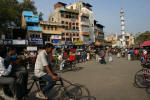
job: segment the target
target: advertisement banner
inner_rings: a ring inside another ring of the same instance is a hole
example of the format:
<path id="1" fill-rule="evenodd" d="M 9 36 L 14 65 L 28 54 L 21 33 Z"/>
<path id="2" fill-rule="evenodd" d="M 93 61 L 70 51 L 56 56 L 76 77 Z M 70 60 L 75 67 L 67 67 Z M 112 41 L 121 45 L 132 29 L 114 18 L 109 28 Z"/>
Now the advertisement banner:
<path id="1" fill-rule="evenodd" d="M 83 41 L 79 40 L 81 41 L 77 40 L 75 40 L 74 43 L 76 45 L 83 45 Z"/>
<path id="2" fill-rule="evenodd" d="M 25 45 L 26 44 L 26 40 L 13 40 L 12 43 L 14 45 Z"/>
<path id="3" fill-rule="evenodd" d="M 43 39 L 41 38 L 30 38 L 32 39 L 28 40 L 28 44 L 41 45 L 43 45 Z"/>
<path id="4" fill-rule="evenodd" d="M 62 38 L 61 35 L 51 35 L 51 39 L 61 39 Z"/>

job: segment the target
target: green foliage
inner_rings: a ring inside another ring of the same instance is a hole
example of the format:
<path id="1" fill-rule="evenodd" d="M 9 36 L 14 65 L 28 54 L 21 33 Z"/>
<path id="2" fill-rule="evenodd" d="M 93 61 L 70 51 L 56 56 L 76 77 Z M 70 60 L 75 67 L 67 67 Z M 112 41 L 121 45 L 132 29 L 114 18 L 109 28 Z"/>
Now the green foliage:
<path id="1" fill-rule="evenodd" d="M 41 11 L 39 14 L 39 20 L 42 21 L 43 21 L 43 13 Z"/>
<path id="2" fill-rule="evenodd" d="M 21 22 L 21 19 L 22 11 L 26 10 L 28 11 L 32 11 L 36 14 L 37 14 L 37 10 L 35 6 L 34 7 L 34 2 L 29 0 L 24 0 L 23 2 L 19 3 L 18 0 L 0 0 L 0 33 L 6 33 L 8 31 L 8 27 L 13 26 L 20 26 Z"/>
<path id="3" fill-rule="evenodd" d="M 145 31 L 147 32 L 141 33 L 137 38 L 136 36 L 136 40 L 137 44 L 139 42 L 143 42 L 149 40 L 150 40 L 150 31 Z"/>
<path id="4" fill-rule="evenodd" d="M 0 32 L 6 32 L 8 27 L 14 25 L 15 22 L 16 24 L 17 17 L 18 1 L 16 0 L 0 0 Z"/>

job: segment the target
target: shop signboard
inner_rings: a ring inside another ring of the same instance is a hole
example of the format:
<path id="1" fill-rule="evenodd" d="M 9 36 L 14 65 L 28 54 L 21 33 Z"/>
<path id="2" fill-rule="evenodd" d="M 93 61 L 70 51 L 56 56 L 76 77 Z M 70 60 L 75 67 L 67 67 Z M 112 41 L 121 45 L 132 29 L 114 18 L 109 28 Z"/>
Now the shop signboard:
<path id="1" fill-rule="evenodd" d="M 28 44 L 41 45 L 43 45 L 43 39 L 41 38 L 30 38 L 32 39 L 28 40 Z"/>
<path id="2" fill-rule="evenodd" d="M 82 44 L 88 45 L 86 44 L 91 44 L 93 42 L 91 41 L 86 41 Z"/>
<path id="3" fill-rule="evenodd" d="M 51 41 L 54 43 L 60 43 L 60 40 L 55 39 Z"/>
<path id="4" fill-rule="evenodd" d="M 37 47 L 35 46 L 28 46 L 27 49 L 29 51 L 37 51 Z"/>
<path id="5" fill-rule="evenodd" d="M 68 45 L 73 45 L 75 44 L 71 41 L 66 41 L 65 44 Z"/>
<path id="6" fill-rule="evenodd" d="M 4 40 L 3 39 L 3 44 L 6 45 L 12 45 L 12 40 L 8 39 Z"/>
<path id="7" fill-rule="evenodd" d="M 79 40 L 75 40 L 74 43 L 76 45 L 83 45 L 83 41 Z"/>
<path id="8" fill-rule="evenodd" d="M 12 40 L 12 44 L 15 45 L 25 45 L 26 44 L 26 40 Z"/>
<path id="9" fill-rule="evenodd" d="M 62 38 L 61 35 L 51 35 L 51 39 L 61 40 L 60 39 Z"/>

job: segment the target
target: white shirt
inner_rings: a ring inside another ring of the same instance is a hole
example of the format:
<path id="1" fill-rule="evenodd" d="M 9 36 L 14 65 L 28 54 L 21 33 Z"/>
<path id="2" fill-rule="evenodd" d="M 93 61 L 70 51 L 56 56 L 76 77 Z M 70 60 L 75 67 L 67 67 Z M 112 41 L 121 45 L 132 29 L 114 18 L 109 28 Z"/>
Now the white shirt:
<path id="1" fill-rule="evenodd" d="M 10 66 L 6 69 L 4 65 L 4 60 L 1 56 L 0 59 L 0 76 L 5 76 L 9 75 L 10 71 L 11 73 L 12 65 L 8 65 Z"/>
<path id="2" fill-rule="evenodd" d="M 145 50 L 143 50 L 143 54 L 147 54 L 147 51 Z"/>
<path id="3" fill-rule="evenodd" d="M 34 73 L 36 77 L 41 77 L 45 75 L 46 74 L 48 73 L 44 72 L 44 66 L 48 66 L 49 62 L 48 59 L 48 55 L 45 50 L 42 50 L 37 56 L 36 63 L 35 61 L 35 66 Z"/>

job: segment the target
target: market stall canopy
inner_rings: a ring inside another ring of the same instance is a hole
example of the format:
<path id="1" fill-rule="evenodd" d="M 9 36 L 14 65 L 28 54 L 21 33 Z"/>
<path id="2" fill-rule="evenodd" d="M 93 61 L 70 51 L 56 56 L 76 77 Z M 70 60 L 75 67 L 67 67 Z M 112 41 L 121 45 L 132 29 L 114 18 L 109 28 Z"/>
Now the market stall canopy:
<path id="1" fill-rule="evenodd" d="M 150 40 L 146 41 L 145 40 L 142 44 L 141 42 L 141 47 L 146 46 L 150 46 Z"/>
<path id="2" fill-rule="evenodd" d="M 95 46 L 102 46 L 103 44 L 99 42 L 95 42 Z"/>

